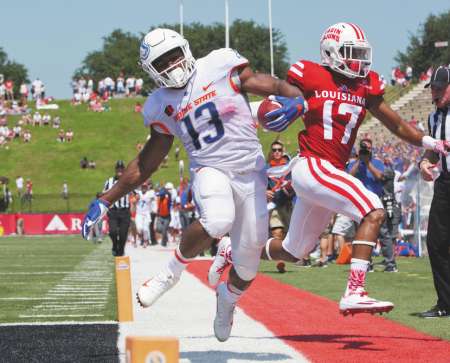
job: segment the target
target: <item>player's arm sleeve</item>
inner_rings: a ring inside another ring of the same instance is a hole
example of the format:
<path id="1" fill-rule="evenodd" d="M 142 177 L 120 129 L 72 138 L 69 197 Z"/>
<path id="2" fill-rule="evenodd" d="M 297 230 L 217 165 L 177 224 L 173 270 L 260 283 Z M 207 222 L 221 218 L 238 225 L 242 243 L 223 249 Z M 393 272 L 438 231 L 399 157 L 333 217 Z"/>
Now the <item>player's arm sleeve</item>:
<path id="1" fill-rule="evenodd" d="M 304 60 L 300 60 L 293 64 L 292 64 L 288 71 L 286 81 L 298 87 L 301 91 L 305 91 L 305 73 L 307 70 L 307 64 Z"/>
<path id="2" fill-rule="evenodd" d="M 230 85 L 236 92 L 240 91 L 241 84 L 239 76 L 241 70 L 245 68 L 249 63 L 248 59 L 243 56 L 235 50 L 230 48 L 224 48 L 217 51 L 215 55 L 217 58 L 217 63 L 222 65 L 220 70 L 227 75 Z"/>
<path id="3" fill-rule="evenodd" d="M 143 109 L 142 114 L 145 127 L 152 128 L 156 131 L 162 134 L 169 135 L 173 135 L 170 128 L 167 124 L 163 119 L 161 112 L 162 107 L 162 103 L 155 97 L 150 96 L 145 103 Z"/>

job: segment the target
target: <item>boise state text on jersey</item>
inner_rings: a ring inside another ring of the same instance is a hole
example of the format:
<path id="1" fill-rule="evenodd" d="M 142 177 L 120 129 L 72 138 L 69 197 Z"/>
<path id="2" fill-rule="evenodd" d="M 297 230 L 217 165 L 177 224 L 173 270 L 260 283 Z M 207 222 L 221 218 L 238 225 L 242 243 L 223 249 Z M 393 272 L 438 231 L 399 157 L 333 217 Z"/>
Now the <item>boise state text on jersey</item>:
<path id="1" fill-rule="evenodd" d="M 264 158 L 261 146 L 257 137 L 256 124 L 252 117 L 249 105 L 245 96 L 239 92 L 239 77 L 235 69 L 248 65 L 248 61 L 232 49 L 224 48 L 212 52 L 205 57 L 196 60 L 196 71 L 184 88 L 160 88 L 150 95 L 145 103 L 143 112 L 145 125 L 153 127 L 158 132 L 174 135 L 181 139 L 188 154 L 191 168 L 210 166 L 222 170 L 233 172 L 241 172 L 261 169 L 264 165 Z"/>
<path id="2" fill-rule="evenodd" d="M 312 155 L 327 160 L 340 169 L 344 168 L 353 146 L 359 126 L 364 119 L 370 97 L 384 95 L 384 86 L 377 73 L 370 71 L 367 77 L 352 79 L 334 76 L 328 68 L 313 62 L 301 60 L 291 66 L 288 72 L 287 80 L 301 89 L 308 103 L 309 108 L 304 117 L 305 129 L 300 132 L 298 138 L 300 150 L 300 154 L 305 156 Z"/>

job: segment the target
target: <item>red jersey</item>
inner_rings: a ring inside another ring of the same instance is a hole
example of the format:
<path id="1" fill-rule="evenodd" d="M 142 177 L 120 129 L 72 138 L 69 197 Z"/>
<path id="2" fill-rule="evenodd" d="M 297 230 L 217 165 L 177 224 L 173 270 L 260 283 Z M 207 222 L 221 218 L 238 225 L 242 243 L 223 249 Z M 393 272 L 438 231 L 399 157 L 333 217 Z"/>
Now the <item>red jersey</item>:
<path id="1" fill-rule="evenodd" d="M 308 112 L 303 116 L 305 129 L 300 132 L 298 136 L 300 155 L 307 156 L 315 156 L 327 160 L 340 169 L 344 169 L 352 149 L 358 129 L 365 116 L 368 105 L 368 99 L 372 96 L 379 96 L 384 94 L 384 85 L 377 73 L 370 71 L 367 77 L 354 79 L 338 77 L 328 68 L 313 62 L 301 60 L 291 66 L 288 72 L 287 81 L 297 86 L 303 93 L 308 103 Z"/>

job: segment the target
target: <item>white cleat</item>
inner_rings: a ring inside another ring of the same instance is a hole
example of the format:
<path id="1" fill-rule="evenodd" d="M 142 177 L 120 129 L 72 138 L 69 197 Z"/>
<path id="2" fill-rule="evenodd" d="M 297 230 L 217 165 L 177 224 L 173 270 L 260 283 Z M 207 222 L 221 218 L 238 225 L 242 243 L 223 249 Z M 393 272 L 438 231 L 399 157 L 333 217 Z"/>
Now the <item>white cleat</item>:
<path id="1" fill-rule="evenodd" d="M 139 289 L 136 295 L 138 303 L 144 308 L 151 306 L 154 303 L 166 292 L 171 288 L 179 281 L 179 277 L 176 277 L 171 273 L 167 271 L 162 271 L 153 278 L 146 281 Z"/>
<path id="2" fill-rule="evenodd" d="M 214 286 L 218 284 L 220 278 L 227 266 L 228 266 L 232 263 L 231 250 L 231 241 L 229 237 L 223 237 L 219 243 L 217 252 L 213 262 L 210 267 L 208 273 L 208 282 L 210 286 Z"/>
<path id="3" fill-rule="evenodd" d="M 339 306 L 340 313 L 346 316 L 350 314 L 352 315 L 360 313 L 368 313 L 373 314 L 378 313 L 382 314 L 384 312 L 386 313 L 390 311 L 394 308 L 394 304 L 390 302 L 386 301 L 379 301 L 375 299 L 369 297 L 365 291 L 354 293 L 342 297 L 340 301 Z"/>
<path id="4" fill-rule="evenodd" d="M 216 316 L 214 320 L 214 332 L 217 339 L 221 342 L 225 342 L 229 338 L 231 331 L 233 323 L 233 317 L 236 304 L 228 302 L 225 298 L 225 292 L 227 288 L 226 282 L 222 282 L 222 283 L 218 285 L 216 292 L 217 300 Z"/>

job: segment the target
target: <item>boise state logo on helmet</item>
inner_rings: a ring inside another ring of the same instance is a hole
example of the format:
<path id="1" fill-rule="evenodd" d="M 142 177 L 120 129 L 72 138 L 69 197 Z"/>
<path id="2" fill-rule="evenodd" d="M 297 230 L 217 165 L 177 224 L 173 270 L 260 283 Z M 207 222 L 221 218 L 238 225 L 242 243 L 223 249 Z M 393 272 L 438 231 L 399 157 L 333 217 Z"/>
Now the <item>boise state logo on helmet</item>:
<path id="1" fill-rule="evenodd" d="M 140 56 L 141 60 L 146 60 L 148 57 L 150 53 L 150 47 L 144 40 L 141 42 L 140 51 Z"/>

